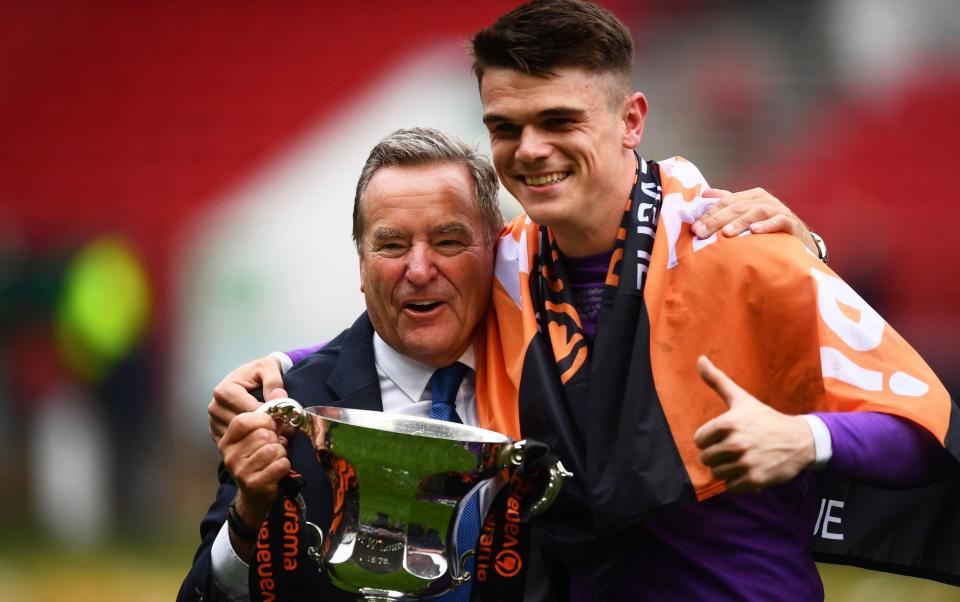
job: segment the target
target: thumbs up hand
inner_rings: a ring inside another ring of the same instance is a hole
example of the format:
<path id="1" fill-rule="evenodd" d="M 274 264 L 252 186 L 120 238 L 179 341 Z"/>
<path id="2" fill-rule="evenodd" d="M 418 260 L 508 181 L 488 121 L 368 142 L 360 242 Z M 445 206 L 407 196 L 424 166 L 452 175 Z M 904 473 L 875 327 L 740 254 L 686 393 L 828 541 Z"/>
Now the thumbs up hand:
<path id="1" fill-rule="evenodd" d="M 701 377 L 729 406 L 729 410 L 702 425 L 695 434 L 694 441 L 701 450 L 701 461 L 710 468 L 714 477 L 726 482 L 728 490 L 736 492 L 755 492 L 765 487 L 785 482 L 795 477 L 815 460 L 814 438 L 809 426 L 802 417 L 783 414 L 768 406 L 745 391 L 704 356 L 699 356 L 696 366 Z"/>

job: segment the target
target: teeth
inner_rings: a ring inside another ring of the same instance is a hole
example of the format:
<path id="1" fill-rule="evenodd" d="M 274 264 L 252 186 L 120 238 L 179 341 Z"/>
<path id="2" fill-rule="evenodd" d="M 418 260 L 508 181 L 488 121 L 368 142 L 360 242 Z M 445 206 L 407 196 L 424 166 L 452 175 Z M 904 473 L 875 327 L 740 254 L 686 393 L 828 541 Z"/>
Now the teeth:
<path id="1" fill-rule="evenodd" d="M 524 176 L 525 183 L 528 185 L 543 185 L 558 182 L 566 178 L 568 173 L 562 172 L 557 172 L 548 174 L 536 176 Z"/>
<path id="2" fill-rule="evenodd" d="M 428 312 L 440 305 L 440 301 L 411 301 L 405 305 L 406 307 L 414 311 L 419 312 Z"/>

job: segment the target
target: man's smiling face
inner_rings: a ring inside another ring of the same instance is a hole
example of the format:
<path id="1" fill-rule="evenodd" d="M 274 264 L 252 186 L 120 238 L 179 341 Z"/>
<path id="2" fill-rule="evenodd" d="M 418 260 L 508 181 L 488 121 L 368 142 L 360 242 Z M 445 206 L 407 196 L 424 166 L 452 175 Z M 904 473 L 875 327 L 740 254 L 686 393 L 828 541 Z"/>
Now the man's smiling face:
<path id="1" fill-rule="evenodd" d="M 624 153 L 638 144 L 646 103 L 641 94 L 630 96 L 620 89 L 616 75 L 605 73 L 593 73 L 579 68 L 557 68 L 554 75 L 541 77 L 503 68 L 490 68 L 484 72 L 481 83 L 484 121 L 489 131 L 494 165 L 503 184 L 515 197 L 534 221 L 559 230 L 576 230 L 597 220 L 621 219 L 626 196 L 620 194 L 626 156 L 632 165 L 633 159 Z"/>
<path id="2" fill-rule="evenodd" d="M 475 185 L 465 167 L 452 163 L 439 163 L 419 166 L 381 168 L 370 180 L 363 199 L 364 225 L 360 248 L 361 286 L 371 321 L 381 338 L 398 352 L 433 367 L 441 367 L 454 363 L 471 343 L 474 330 L 487 308 L 492 284 L 493 264 L 493 243 L 488 239 L 476 201 Z"/>

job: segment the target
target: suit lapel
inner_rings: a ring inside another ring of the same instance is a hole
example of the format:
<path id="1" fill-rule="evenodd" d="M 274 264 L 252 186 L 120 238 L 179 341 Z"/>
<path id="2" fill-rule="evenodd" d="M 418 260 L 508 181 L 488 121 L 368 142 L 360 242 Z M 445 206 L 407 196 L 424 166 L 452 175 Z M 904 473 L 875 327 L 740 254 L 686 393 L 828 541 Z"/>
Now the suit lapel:
<path id="1" fill-rule="evenodd" d="M 328 376 L 327 384 L 337 398 L 330 405 L 377 411 L 384 411 L 379 388 L 379 378 L 374 364 L 373 336 L 373 327 L 365 311 L 346 333 L 338 360 Z"/>

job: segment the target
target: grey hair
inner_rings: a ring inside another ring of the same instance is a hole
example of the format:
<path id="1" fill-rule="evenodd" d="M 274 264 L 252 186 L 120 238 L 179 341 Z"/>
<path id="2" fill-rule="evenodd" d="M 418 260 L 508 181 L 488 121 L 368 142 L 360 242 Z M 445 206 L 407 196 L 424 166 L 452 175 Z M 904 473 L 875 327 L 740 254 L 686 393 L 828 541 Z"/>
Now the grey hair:
<path id="1" fill-rule="evenodd" d="M 370 181 L 378 170 L 385 167 L 398 167 L 453 163 L 465 167 L 474 183 L 477 207 L 484 225 L 486 242 L 492 246 L 496 241 L 503 224 L 498 199 L 498 180 L 490 161 L 475 149 L 471 148 L 458 138 L 432 128 L 417 127 L 397 130 L 384 138 L 372 149 L 364 165 L 356 187 L 353 214 L 353 238 L 359 253 L 361 249 L 364 221 L 363 201 Z"/>

